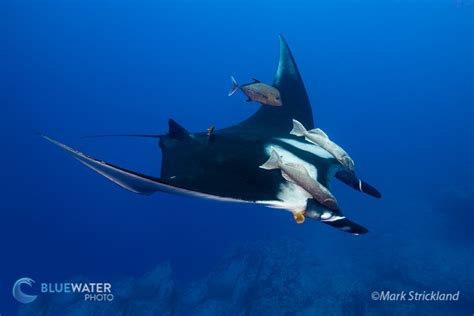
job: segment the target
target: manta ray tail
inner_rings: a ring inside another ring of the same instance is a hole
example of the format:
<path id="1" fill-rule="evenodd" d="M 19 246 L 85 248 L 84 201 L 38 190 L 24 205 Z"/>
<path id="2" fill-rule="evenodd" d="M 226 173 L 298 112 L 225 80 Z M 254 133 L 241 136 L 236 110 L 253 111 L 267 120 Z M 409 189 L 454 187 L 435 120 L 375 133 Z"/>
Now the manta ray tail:
<path id="1" fill-rule="evenodd" d="M 230 92 L 229 91 L 228 96 L 232 96 L 238 89 L 238 84 L 234 77 L 232 76 L 231 75 L 232 86 Z"/>
<path id="2" fill-rule="evenodd" d="M 141 134 L 104 134 L 102 135 L 89 135 L 80 137 L 83 139 L 90 138 L 114 137 L 133 137 L 152 138 L 159 138 L 165 135 Z"/>
<path id="3" fill-rule="evenodd" d="M 156 179 L 117 167 L 113 165 L 88 156 L 61 143 L 45 135 L 40 134 L 41 137 L 59 147 L 72 155 L 72 157 L 116 184 L 132 192 L 136 193 L 149 195 L 159 190 L 160 183 L 156 181 Z"/>
<path id="4" fill-rule="evenodd" d="M 183 127 L 175 121 L 173 119 L 169 119 L 168 123 L 169 125 L 169 130 L 168 135 L 173 138 L 180 139 L 187 139 L 190 137 L 188 131 Z M 104 134 L 102 135 L 92 135 L 82 136 L 81 139 L 91 138 L 114 137 L 131 137 L 154 138 L 160 138 L 167 135 L 161 134 Z"/>
<path id="5" fill-rule="evenodd" d="M 76 150 L 73 149 L 61 143 L 54 139 L 42 134 L 39 134 L 41 137 L 59 147 L 67 152 L 80 162 L 121 187 L 132 192 L 140 194 L 149 195 L 158 191 L 176 194 L 192 196 L 210 199 L 234 202 L 247 202 L 249 201 L 239 200 L 221 197 L 201 192 L 194 191 L 180 186 L 174 185 L 167 180 L 146 175 L 125 169 L 103 161 L 96 159 Z"/>

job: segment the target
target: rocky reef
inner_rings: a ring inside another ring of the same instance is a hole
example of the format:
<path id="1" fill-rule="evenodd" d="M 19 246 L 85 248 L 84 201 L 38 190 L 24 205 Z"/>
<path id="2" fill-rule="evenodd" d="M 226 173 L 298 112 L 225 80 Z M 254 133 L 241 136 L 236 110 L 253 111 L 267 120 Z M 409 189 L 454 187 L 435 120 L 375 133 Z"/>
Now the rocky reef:
<path id="1" fill-rule="evenodd" d="M 473 227 L 474 219 L 474 182 L 463 185 L 448 185 L 444 188 L 439 193 L 434 199 L 433 209 L 435 213 L 434 217 L 438 219 L 438 231 L 453 242 L 470 244 L 471 246 L 474 241 L 474 231 Z"/>
<path id="2" fill-rule="evenodd" d="M 162 263 L 152 271 L 138 278 L 131 278 L 113 282 L 114 301 L 110 302 L 85 302 L 82 297 L 71 295 L 42 295 L 33 303 L 22 307 L 19 314 L 24 316 L 41 315 L 228 315 L 388 315 L 394 314 L 415 315 L 449 315 L 471 313 L 474 300 L 472 293 L 474 286 L 474 275 L 464 274 L 464 270 L 453 270 L 452 266 L 446 264 L 452 259 L 431 258 L 421 261 L 410 258 L 417 250 L 409 247 L 402 253 L 393 253 L 389 257 L 384 253 L 376 250 L 380 244 L 364 249 L 352 249 L 350 253 L 340 253 L 340 249 L 334 249 L 333 255 L 324 256 L 319 252 L 309 248 L 306 242 L 288 239 L 269 242 L 256 242 L 236 247 L 223 257 L 210 274 L 189 284 L 180 284 L 174 280 L 170 264 Z M 405 291 L 414 290 L 428 290 L 461 291 L 461 299 L 456 302 L 384 302 L 371 300 L 371 293 L 375 290 Z M 461 262 L 468 262 L 469 257 L 459 258 Z M 71 281 L 87 281 L 84 277 Z"/>

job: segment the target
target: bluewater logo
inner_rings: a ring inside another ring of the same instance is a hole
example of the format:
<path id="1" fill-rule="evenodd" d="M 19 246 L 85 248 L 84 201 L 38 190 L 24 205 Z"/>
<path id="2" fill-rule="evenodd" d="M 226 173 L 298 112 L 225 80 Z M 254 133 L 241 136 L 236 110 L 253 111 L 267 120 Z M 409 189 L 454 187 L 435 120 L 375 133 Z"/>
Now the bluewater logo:
<path id="1" fill-rule="evenodd" d="M 13 287 L 12 293 L 14 298 L 19 302 L 25 304 L 31 303 L 37 299 L 38 295 L 25 294 L 23 291 L 26 286 L 32 288 L 30 291 L 40 294 L 74 294 L 83 295 L 84 301 L 99 302 L 110 302 L 114 300 L 114 296 L 112 293 L 112 283 L 96 282 L 75 282 L 53 283 L 39 283 L 39 289 L 36 285 L 34 290 L 33 286 L 36 282 L 30 278 L 25 277 L 16 281 Z"/>
<path id="2" fill-rule="evenodd" d="M 16 281 L 13 287 L 12 292 L 13 296 L 17 301 L 21 303 L 26 304 L 30 303 L 36 300 L 37 296 L 38 295 L 31 295 L 24 293 L 22 289 L 22 285 L 26 285 L 30 287 L 31 288 L 35 282 L 35 281 L 30 278 L 24 277 Z"/>

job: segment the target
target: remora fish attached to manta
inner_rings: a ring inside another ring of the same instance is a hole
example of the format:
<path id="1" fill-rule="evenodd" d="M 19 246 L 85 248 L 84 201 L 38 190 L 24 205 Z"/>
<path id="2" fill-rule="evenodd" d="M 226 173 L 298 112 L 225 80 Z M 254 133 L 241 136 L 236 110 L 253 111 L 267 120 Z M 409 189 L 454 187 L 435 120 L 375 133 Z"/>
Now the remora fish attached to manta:
<path id="1" fill-rule="evenodd" d="M 244 84 L 239 86 L 234 77 L 231 76 L 232 83 L 232 87 L 228 95 L 231 96 L 240 88 L 243 93 L 248 97 L 247 102 L 252 102 L 250 101 L 258 102 L 264 105 L 278 106 L 282 106 L 281 96 L 279 91 L 274 87 L 270 85 L 263 83 L 256 79 L 252 79 L 255 81 L 252 83 Z"/>
<path id="2" fill-rule="evenodd" d="M 319 128 L 313 129 L 309 131 L 305 128 L 303 124 L 293 118 L 293 128 L 290 133 L 291 135 L 300 136 L 304 136 L 306 140 L 320 146 L 326 150 L 331 154 L 349 171 L 354 172 L 355 168 L 354 162 L 347 152 L 338 145 L 329 139 L 329 137 Z"/>
<path id="3" fill-rule="evenodd" d="M 148 175 L 120 167 L 92 157 L 69 147 L 48 136 L 42 135 L 44 139 L 64 150 L 80 162 L 119 186 L 135 193 L 148 195 L 158 192 L 164 192 L 231 202 L 242 202 L 262 204 L 269 207 L 291 210 L 306 210 L 307 218 L 315 218 L 328 225 L 353 234 L 362 234 L 368 232 L 365 228 L 347 219 L 335 211 L 322 219 L 322 215 L 327 208 L 313 199 L 308 199 L 308 194 L 294 184 L 283 179 L 280 174 L 259 168 L 268 158 L 273 147 L 285 157 L 285 161 L 303 165 L 311 176 L 331 192 L 331 182 L 334 177 L 359 191 L 380 199 L 381 195 L 376 189 L 360 179 L 356 175 L 341 168 L 341 164 L 325 150 L 287 133 L 291 129 L 293 117 L 310 129 L 314 126 L 311 106 L 301 77 L 292 55 L 285 40 L 280 35 L 280 58 L 273 85 L 281 93 L 282 107 L 262 106 L 251 116 L 238 124 L 222 129 L 214 129 L 211 142 L 207 131 L 191 133 L 170 118 L 168 133 L 158 135 L 150 134 L 130 135 L 146 139 L 157 140 L 162 152 L 161 173 L 159 177 Z"/>
<path id="4" fill-rule="evenodd" d="M 338 210 L 339 208 L 336 200 L 329 190 L 328 190 L 321 184 L 317 180 L 313 179 L 303 165 L 292 163 L 284 163 L 276 150 L 272 148 L 270 157 L 260 168 L 268 170 L 277 169 L 281 169 L 281 173 L 284 179 L 288 181 L 296 184 L 308 193 L 321 204 L 333 210 Z"/>

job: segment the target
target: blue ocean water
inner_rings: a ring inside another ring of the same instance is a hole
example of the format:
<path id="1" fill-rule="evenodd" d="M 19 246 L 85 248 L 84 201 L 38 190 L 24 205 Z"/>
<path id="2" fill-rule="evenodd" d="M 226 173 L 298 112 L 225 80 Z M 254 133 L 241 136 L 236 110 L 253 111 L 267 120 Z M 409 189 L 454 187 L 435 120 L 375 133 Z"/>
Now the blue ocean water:
<path id="1" fill-rule="evenodd" d="M 474 6 L 472 1 L 133 1 L 44 1 L 3 1 L 0 6 L 2 24 L 0 145 L 2 170 L 0 230 L 0 315 L 16 314 L 21 305 L 11 295 L 12 284 L 22 276 L 54 283 L 80 276 L 109 282 L 140 277 L 167 261 L 178 289 L 225 279 L 229 253 L 242 245 L 246 260 L 263 256 L 259 249 L 276 249 L 261 260 L 294 257 L 294 265 L 288 264 L 289 271 L 323 271 L 317 282 L 294 287 L 314 302 L 323 297 L 315 307 L 306 301 L 297 307 L 278 306 L 289 314 L 316 314 L 338 304 L 345 307 L 330 312 L 350 314 L 411 313 L 470 314 L 474 311 L 473 231 L 474 213 L 474 128 Z M 98 176 L 35 135 L 44 132 L 77 149 L 114 164 L 159 176 L 161 153 L 154 139 L 80 139 L 84 135 L 118 133 L 165 133 L 170 116 L 191 131 L 203 131 L 211 125 L 221 128 L 237 123 L 257 111 L 258 105 L 244 102 L 242 94 L 227 98 L 231 74 L 244 83 L 252 77 L 271 83 L 278 59 L 278 34 L 284 34 L 296 60 L 311 101 L 316 123 L 349 151 L 356 162 L 358 173 L 383 193 L 381 201 L 365 196 L 335 181 L 333 190 L 348 216 L 371 230 L 366 236 L 352 236 L 312 221 L 297 226 L 289 213 L 253 205 L 231 204 L 160 194 L 147 197 L 127 192 Z M 373 302 L 370 297 L 373 291 L 460 291 L 460 302 Z M 225 301 L 227 314 L 239 313 L 256 314 L 260 298 L 250 290 L 243 300 L 230 301 L 203 295 L 202 301 Z M 172 310 L 190 314 L 218 314 L 222 309 L 180 300 Z M 271 279 L 288 277 L 276 273 Z M 313 280 L 311 275 L 295 275 Z M 271 303 L 265 312 L 272 314 Z"/>

